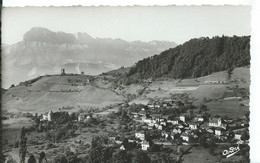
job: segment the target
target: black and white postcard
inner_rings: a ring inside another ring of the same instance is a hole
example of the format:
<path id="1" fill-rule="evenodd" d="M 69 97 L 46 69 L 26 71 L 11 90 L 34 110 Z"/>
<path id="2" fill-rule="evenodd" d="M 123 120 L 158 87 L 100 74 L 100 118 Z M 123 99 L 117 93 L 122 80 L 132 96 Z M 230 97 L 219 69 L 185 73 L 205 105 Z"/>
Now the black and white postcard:
<path id="1" fill-rule="evenodd" d="M 250 72 L 252 60 L 251 49 L 251 17 L 252 5 L 197 5 L 129 6 L 29 6 L 2 7 L 1 80 L 2 87 L 1 94 L 1 119 L 2 123 L 1 146 L 1 162 L 10 163 L 221 163 L 250 163 L 250 135 L 249 129 L 251 120 L 250 92 L 251 76 Z"/>

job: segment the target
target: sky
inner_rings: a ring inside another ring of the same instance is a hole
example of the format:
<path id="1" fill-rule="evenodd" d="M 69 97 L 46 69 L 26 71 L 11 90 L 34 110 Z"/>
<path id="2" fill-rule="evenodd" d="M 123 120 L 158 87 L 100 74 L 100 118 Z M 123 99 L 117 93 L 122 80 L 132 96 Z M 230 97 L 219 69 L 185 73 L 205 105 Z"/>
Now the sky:
<path id="1" fill-rule="evenodd" d="M 134 40 L 147 41 L 157 40 L 172 41 L 181 44 L 193 38 L 204 37 L 210 37 L 223 34 L 229 36 L 237 35 L 238 36 L 251 34 L 250 21 L 251 6 L 229 6 L 184 6 L 144 7 L 139 6 L 129 7 L 23 7 L 11 8 L 5 7 L 2 11 L 2 42 L 5 44 L 13 44 L 22 40 L 24 33 L 35 27 L 44 27 L 56 32 L 61 31 L 69 33 L 85 32 L 89 34 L 93 37 L 108 38 L 120 38 L 127 41 L 136 41 Z"/>

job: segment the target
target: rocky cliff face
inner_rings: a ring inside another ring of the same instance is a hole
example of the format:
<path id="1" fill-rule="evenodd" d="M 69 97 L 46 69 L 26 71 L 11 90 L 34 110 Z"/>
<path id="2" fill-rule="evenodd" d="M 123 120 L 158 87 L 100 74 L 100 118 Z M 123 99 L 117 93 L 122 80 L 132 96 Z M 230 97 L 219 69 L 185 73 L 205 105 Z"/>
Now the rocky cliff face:
<path id="1" fill-rule="evenodd" d="M 139 60 L 152 55 L 157 54 L 164 50 L 175 47 L 177 45 L 173 42 L 161 41 L 143 42 L 139 41 L 129 42 L 120 39 L 100 38 L 94 38 L 86 33 L 71 34 L 62 32 L 54 32 L 44 28 L 32 28 L 31 30 L 25 33 L 22 41 L 15 44 L 14 45 L 2 46 L 3 52 L 3 85 L 4 87 L 21 82 L 40 75 L 59 73 L 61 68 L 65 68 L 67 73 L 79 73 L 83 71 L 87 74 L 94 75 L 121 67 L 122 66 L 130 66 Z"/>

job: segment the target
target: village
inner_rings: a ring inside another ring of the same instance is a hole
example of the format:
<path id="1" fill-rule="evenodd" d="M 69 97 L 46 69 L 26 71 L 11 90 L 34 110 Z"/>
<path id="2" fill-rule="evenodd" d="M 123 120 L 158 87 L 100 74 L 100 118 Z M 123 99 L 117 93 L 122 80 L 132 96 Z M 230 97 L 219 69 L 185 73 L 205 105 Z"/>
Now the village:
<path id="1" fill-rule="evenodd" d="M 94 109 L 86 111 L 82 110 L 78 112 L 72 112 L 70 113 L 62 110 L 57 112 L 50 111 L 46 114 L 28 113 L 22 115 L 24 116 L 39 120 L 38 121 L 37 127 L 45 128 L 48 123 L 58 119 L 58 116 L 63 116 L 66 114 L 68 118 L 72 119 L 74 123 L 92 123 L 94 119 L 99 122 L 108 120 L 111 116 L 119 121 L 119 126 L 113 134 L 107 133 L 110 141 L 120 145 L 121 150 L 128 148 L 124 146 L 123 139 L 127 138 L 129 143 L 136 143 L 136 145 L 144 151 L 149 151 L 149 147 L 151 150 L 151 143 L 167 147 L 179 145 L 193 145 L 198 144 L 203 146 L 211 143 L 216 144 L 228 144 L 232 143 L 239 144 L 247 144 L 249 137 L 248 129 L 249 125 L 249 121 L 246 115 L 242 118 L 234 119 L 227 117 L 223 117 L 216 115 L 211 115 L 207 113 L 207 109 L 205 105 L 201 105 L 199 109 L 195 109 L 193 105 L 189 105 L 185 107 L 181 101 L 176 101 L 172 99 L 161 99 L 163 100 L 150 102 L 146 105 L 126 104 L 120 104 L 117 112 L 113 111 L 105 115 L 100 114 Z M 129 124 L 133 124 L 126 130 L 121 129 Z M 125 135 L 121 139 L 119 135 Z M 131 131 L 129 135 L 129 130 Z"/>

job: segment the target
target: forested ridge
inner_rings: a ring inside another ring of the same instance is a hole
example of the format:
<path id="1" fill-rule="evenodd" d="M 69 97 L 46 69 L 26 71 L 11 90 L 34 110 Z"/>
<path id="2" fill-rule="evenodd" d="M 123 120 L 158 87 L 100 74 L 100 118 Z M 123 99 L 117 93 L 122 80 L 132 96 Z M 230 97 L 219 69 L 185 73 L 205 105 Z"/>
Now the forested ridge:
<path id="1" fill-rule="evenodd" d="M 127 75 L 129 77 L 134 75 L 143 78 L 156 77 L 154 78 L 165 76 L 175 78 L 187 78 L 204 76 L 215 72 L 227 70 L 231 70 L 235 67 L 238 67 L 250 65 L 250 36 L 244 36 L 240 37 L 236 36 L 231 37 L 223 36 L 221 37 L 217 36 L 212 38 L 205 37 L 201 38 L 192 39 L 185 43 L 176 47 L 162 52 L 161 54 L 146 58 L 138 62 L 132 67 Z"/>

